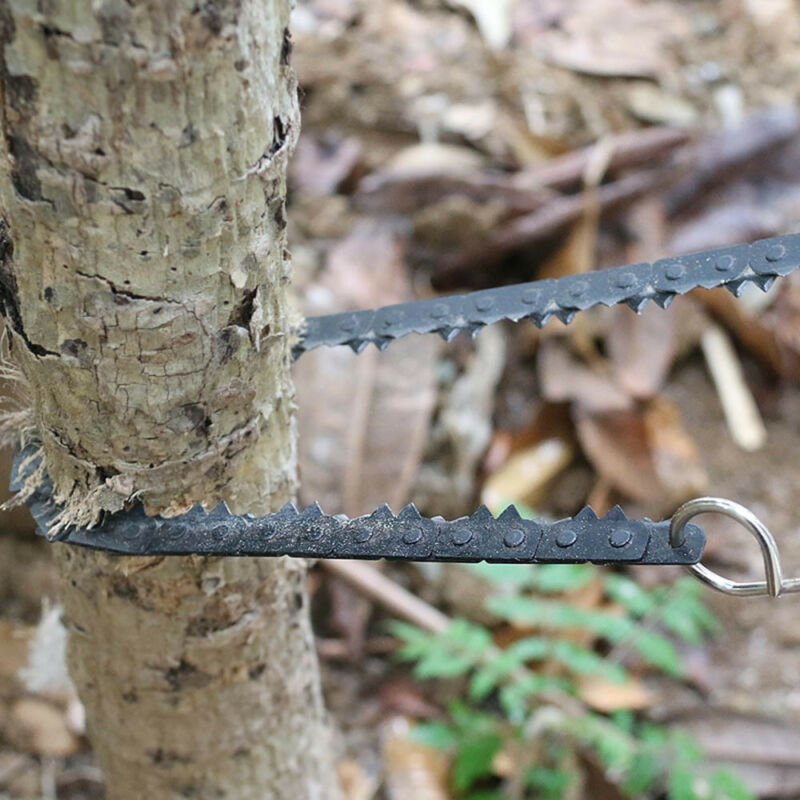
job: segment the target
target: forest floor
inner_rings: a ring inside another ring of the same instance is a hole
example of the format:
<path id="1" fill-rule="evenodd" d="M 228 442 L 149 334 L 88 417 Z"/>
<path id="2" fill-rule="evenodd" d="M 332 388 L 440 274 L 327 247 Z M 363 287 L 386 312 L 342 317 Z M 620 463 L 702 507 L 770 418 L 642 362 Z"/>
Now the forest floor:
<path id="1" fill-rule="evenodd" d="M 294 15 L 294 62 L 301 84 L 304 129 L 290 175 L 289 229 L 298 307 L 311 315 L 567 274 L 800 231 L 800 8 L 791 0 L 299 0 Z M 433 337 L 411 339 L 357 356 L 344 349 L 309 352 L 296 366 L 303 501 L 319 500 L 328 513 L 365 514 L 385 500 L 395 509 L 412 500 L 426 513 L 454 518 L 485 502 L 494 509 L 511 500 L 555 519 L 590 504 L 600 514 L 619 502 L 629 514 L 664 518 L 689 497 L 710 493 L 746 504 L 775 532 L 787 575 L 800 575 L 800 283 L 795 278 L 735 300 L 724 290 L 698 292 L 638 317 L 627 309 L 599 309 L 566 326 L 500 325 L 447 345 Z M 441 719 L 459 683 L 418 680 L 396 657 L 397 642 L 385 626 L 392 617 L 434 625 L 441 613 L 483 625 L 499 643 L 509 630 L 482 608 L 487 587 L 459 565 L 368 565 L 377 583 L 369 590 L 354 588 L 352 575 L 318 563 L 309 575 L 328 702 L 342 741 L 340 773 L 349 800 L 451 798 L 448 758 L 420 745 L 407 733 L 417 720 Z M 658 675 L 633 662 L 626 692 L 606 692 L 602 712 L 635 711 L 640 717 L 690 730 L 710 761 L 735 765 L 756 797 L 800 798 L 800 621 L 795 601 L 723 597 L 708 590 L 701 595 L 722 626 L 705 642 L 680 645 L 681 678 Z M 47 546 L 33 540 L 25 513 L 7 517 L 0 535 L 0 798 L 102 798 L 102 783 L 82 731 L 81 708 L 59 675 L 43 686 L 19 678 L 38 620 L 58 598 Z M 760 575 L 759 550 L 737 526 L 709 517 L 709 564 L 732 577 Z M 678 572 L 644 568 L 627 572 L 649 588 L 669 585 Z M 586 780 L 583 797 L 618 798 L 615 787 Z M 415 592 L 423 606 L 388 595 L 382 581 Z M 574 602 L 605 610 L 607 599 L 584 593 Z M 720 397 L 740 400 L 727 419 Z M 57 625 L 43 634 L 58 646 Z M 730 377 L 716 384 L 711 374 L 721 369 Z"/>

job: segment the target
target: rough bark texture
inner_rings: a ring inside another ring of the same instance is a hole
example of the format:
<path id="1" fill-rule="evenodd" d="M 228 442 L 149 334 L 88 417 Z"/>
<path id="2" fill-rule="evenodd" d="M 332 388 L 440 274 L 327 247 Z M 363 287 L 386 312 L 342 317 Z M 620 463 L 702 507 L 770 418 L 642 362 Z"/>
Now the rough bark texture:
<path id="1" fill-rule="evenodd" d="M 289 358 L 284 202 L 286 161 L 296 139 L 299 123 L 288 30 L 289 0 L 0 0 L 0 297 L 14 359 L 28 378 L 47 467 L 69 519 L 90 523 L 101 509 L 116 510 L 136 497 L 152 512 L 179 513 L 198 501 L 210 506 L 224 500 L 237 512 L 265 512 L 289 500 L 295 489 L 295 442 Z M 133 798 L 326 798 L 335 796 L 301 567 L 281 561 L 181 559 L 122 559 L 62 548 L 66 617 L 71 633 L 70 660 L 113 800 Z"/>

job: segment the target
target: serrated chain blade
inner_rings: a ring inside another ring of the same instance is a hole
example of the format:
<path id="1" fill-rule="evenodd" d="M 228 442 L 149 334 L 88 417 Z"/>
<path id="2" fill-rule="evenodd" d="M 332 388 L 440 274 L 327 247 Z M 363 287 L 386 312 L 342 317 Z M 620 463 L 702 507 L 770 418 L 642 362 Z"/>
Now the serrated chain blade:
<path id="1" fill-rule="evenodd" d="M 377 308 L 308 318 L 301 339 L 294 349 L 295 358 L 316 347 L 348 345 L 358 354 L 371 343 L 383 350 L 391 341 L 413 334 L 437 333 L 448 340 L 461 331 L 476 332 L 483 327 L 503 320 L 518 321 L 529 320 L 540 327 L 554 316 L 568 324 L 577 313 L 595 306 L 626 304 L 638 313 L 649 300 L 665 307 L 676 297 L 698 288 L 711 289 L 724 286 L 738 296 L 746 284 L 754 284 L 766 291 L 776 279 L 800 268 L 800 233 L 761 240 L 757 242 L 663 259 L 652 263 L 642 263 L 470 293 Z"/>
<path id="2" fill-rule="evenodd" d="M 28 502 L 41 534 L 56 541 L 127 555 L 167 555 L 286 556 L 334 559 L 381 559 L 447 562 L 529 563 L 668 564 L 689 565 L 699 562 L 706 541 L 702 529 L 687 524 L 679 547 L 669 545 L 669 521 L 631 520 L 617 507 L 600 519 L 588 508 L 572 518 L 554 522 L 523 518 L 512 505 L 496 518 L 485 506 L 468 517 L 450 521 L 422 516 L 412 504 L 396 515 L 385 505 L 365 517 L 326 516 L 316 503 L 302 510 L 289 503 L 276 513 L 260 517 L 234 515 L 222 504 L 209 513 L 198 506 L 178 518 L 147 517 L 140 505 L 126 513 L 108 516 L 101 525 L 90 529 L 71 529 L 51 537 L 47 535 L 57 509 L 49 502 L 48 489 L 44 487 Z"/>
<path id="3" fill-rule="evenodd" d="M 316 503 L 301 511 L 292 505 L 264 517 L 235 516 L 223 505 L 208 513 L 198 506 L 177 518 L 148 517 L 140 505 L 124 513 L 109 516 L 99 527 L 50 534 L 58 510 L 52 503 L 47 482 L 27 500 L 42 535 L 51 539 L 128 555 L 169 555 L 282 556 L 508 563 L 697 564 L 706 541 L 702 529 L 690 524 L 683 529 L 683 541 L 674 547 L 669 540 L 670 521 L 631 520 L 617 507 L 600 519 L 588 507 L 574 517 L 555 522 L 524 519 L 512 506 L 496 518 L 484 507 L 468 517 L 451 521 L 423 516 L 411 505 L 396 515 L 385 505 L 366 517 L 327 516 Z M 710 289 L 724 286 L 738 295 L 749 282 L 766 291 L 776 279 L 800 268 L 800 233 L 662 260 L 439 299 L 310 318 L 294 356 L 319 346 L 348 345 L 359 353 L 371 343 L 383 350 L 391 341 L 413 333 L 440 333 L 446 340 L 463 330 L 474 332 L 497 321 L 529 319 L 541 327 L 554 315 L 568 323 L 577 313 L 594 306 L 625 303 L 638 312 L 651 299 L 664 308 L 677 296 L 699 287 Z M 31 446 L 16 455 L 11 489 L 18 492 L 37 463 Z"/>

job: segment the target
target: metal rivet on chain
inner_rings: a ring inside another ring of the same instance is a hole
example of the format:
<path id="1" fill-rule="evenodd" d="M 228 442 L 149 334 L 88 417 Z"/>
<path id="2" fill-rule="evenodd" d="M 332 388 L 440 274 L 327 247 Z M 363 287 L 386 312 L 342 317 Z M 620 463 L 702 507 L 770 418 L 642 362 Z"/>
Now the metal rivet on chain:
<path id="1" fill-rule="evenodd" d="M 492 297 L 481 297 L 475 300 L 475 306 L 478 311 L 487 311 L 493 307 L 495 302 Z"/>
<path id="2" fill-rule="evenodd" d="M 212 528 L 211 533 L 212 538 L 216 541 L 220 541 L 225 537 L 226 533 L 226 529 L 224 525 L 219 525 Z"/>
<path id="3" fill-rule="evenodd" d="M 530 288 L 523 291 L 520 298 L 522 303 L 529 305 L 533 305 L 540 301 L 542 290 L 538 288 Z"/>
<path id="4" fill-rule="evenodd" d="M 413 528 L 408 530 L 404 533 L 402 538 L 404 543 L 410 545 L 416 544 L 421 540 L 423 536 L 423 531 L 419 528 Z"/>
<path id="5" fill-rule="evenodd" d="M 265 524 L 261 529 L 259 533 L 260 537 L 264 540 L 271 540 L 276 535 L 277 531 L 277 527 L 272 524 Z"/>
<path id="6" fill-rule="evenodd" d="M 571 546 L 577 541 L 577 532 L 566 529 L 558 532 L 556 539 L 556 544 L 563 549 Z"/>
<path id="7" fill-rule="evenodd" d="M 345 331 L 348 332 L 355 330 L 358 324 L 358 319 L 354 315 L 347 318 L 340 323 L 340 328 Z"/>
<path id="8" fill-rule="evenodd" d="M 630 272 L 622 272 L 615 277 L 613 283 L 618 288 L 623 288 L 621 289 L 629 288 L 635 284 L 635 276 Z"/>
<path id="9" fill-rule="evenodd" d="M 609 536 L 609 544 L 615 548 L 621 548 L 629 544 L 632 539 L 632 533 L 629 529 L 623 528 L 614 529 Z"/>
<path id="10" fill-rule="evenodd" d="M 322 536 L 323 532 L 322 527 L 318 526 L 307 528 L 304 533 L 304 538 L 308 540 L 314 541 L 319 540 Z"/>
<path id="11" fill-rule="evenodd" d="M 777 262 L 783 259 L 786 254 L 786 248 L 780 244 L 774 244 L 768 248 L 765 254 L 765 259 L 770 262 Z"/>
<path id="12" fill-rule="evenodd" d="M 513 528 L 506 533 L 504 539 L 504 544 L 510 548 L 515 548 L 520 546 L 524 542 L 525 536 L 524 532 L 518 528 Z"/>
<path id="13" fill-rule="evenodd" d="M 402 312 L 396 311 L 390 311 L 385 313 L 382 323 L 384 328 L 388 328 L 399 323 L 402 319 Z"/>
<path id="14" fill-rule="evenodd" d="M 445 318 L 449 313 L 449 309 L 447 305 L 443 303 L 435 305 L 431 311 L 431 316 L 437 319 Z"/>
<path id="15" fill-rule="evenodd" d="M 456 528 L 451 535 L 451 541 L 454 545 L 461 546 L 469 542 L 472 538 L 472 531 L 467 528 L 464 527 L 460 528 Z"/>
<path id="16" fill-rule="evenodd" d="M 362 529 L 357 530 L 353 538 L 356 543 L 364 543 L 370 540 L 372 534 L 371 530 L 362 528 Z"/>
<path id="17" fill-rule="evenodd" d="M 715 262 L 715 269 L 720 272 L 725 272 L 729 271 L 734 267 L 736 260 L 732 255 L 728 254 L 718 256 Z"/>
<path id="18" fill-rule="evenodd" d="M 666 266 L 664 273 L 667 278 L 671 280 L 676 280 L 684 276 L 686 272 L 686 267 L 682 264 L 673 261 Z"/>
<path id="19" fill-rule="evenodd" d="M 570 295 L 575 298 L 579 297 L 587 291 L 589 287 L 588 282 L 584 281 L 577 281 L 570 289 Z"/>

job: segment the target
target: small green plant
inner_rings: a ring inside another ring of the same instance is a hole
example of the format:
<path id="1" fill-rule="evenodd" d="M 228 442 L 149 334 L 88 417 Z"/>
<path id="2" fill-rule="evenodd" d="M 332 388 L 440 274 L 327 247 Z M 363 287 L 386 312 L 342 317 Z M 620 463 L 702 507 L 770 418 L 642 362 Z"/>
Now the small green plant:
<path id="1" fill-rule="evenodd" d="M 686 577 L 670 586 L 646 590 L 622 574 L 603 571 L 587 565 L 477 565 L 467 566 L 495 587 L 486 604 L 493 615 L 520 630 L 520 637 L 500 648 L 485 627 L 463 619 L 454 620 L 446 631 L 436 635 L 399 621 L 391 623 L 391 631 L 404 642 L 398 656 L 414 663 L 414 673 L 419 679 L 460 678 L 467 682 L 467 700 L 450 705 L 447 720 L 417 725 L 414 736 L 432 746 L 449 751 L 453 755 L 452 782 L 458 797 L 467 800 L 557 800 L 580 796 L 583 766 L 590 757 L 624 793 L 635 799 L 665 793 L 670 800 L 749 800 L 750 795 L 735 774 L 728 771 L 702 772 L 702 752 L 688 736 L 636 718 L 631 712 L 597 713 L 580 699 L 580 681 L 586 677 L 621 683 L 632 679 L 623 662 L 633 652 L 651 668 L 677 678 L 683 669 L 674 643 L 678 640 L 695 644 L 716 629 L 716 622 L 700 600 L 698 584 Z M 571 604 L 568 594 L 600 580 L 605 604 L 589 609 Z M 498 778 L 497 762 L 503 755 L 506 768 Z"/>

